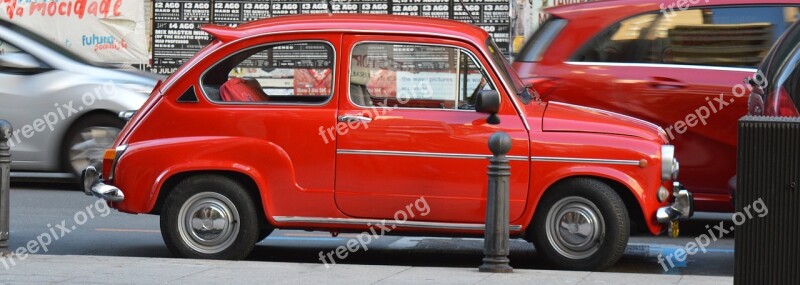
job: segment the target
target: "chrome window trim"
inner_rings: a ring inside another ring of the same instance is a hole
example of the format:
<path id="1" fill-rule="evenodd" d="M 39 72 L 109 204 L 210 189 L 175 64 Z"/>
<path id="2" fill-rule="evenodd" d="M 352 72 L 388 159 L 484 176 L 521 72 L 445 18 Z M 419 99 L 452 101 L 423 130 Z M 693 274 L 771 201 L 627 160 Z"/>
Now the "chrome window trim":
<path id="1" fill-rule="evenodd" d="M 430 46 L 452 48 L 460 55 L 460 51 L 465 52 L 480 68 L 481 73 L 485 76 L 487 76 L 485 69 L 471 52 L 459 46 L 447 44 L 438 44 L 414 42 L 388 41 L 371 40 L 357 42 L 351 46 L 349 56 L 350 54 L 350 66 L 347 67 L 347 97 L 350 104 L 361 109 L 384 110 L 394 109 L 401 110 L 417 110 L 450 111 L 473 112 L 477 112 L 476 110 L 458 109 L 458 103 L 459 91 L 458 80 L 460 72 L 456 73 L 457 82 L 455 86 L 455 101 L 456 105 L 452 109 L 440 108 L 420 108 L 398 107 L 368 106 L 362 106 L 355 103 L 352 99 L 350 92 L 349 85 L 351 81 L 350 73 L 353 62 L 352 59 L 353 52 L 356 47 L 362 44 L 380 44 L 413 45 Z M 493 83 L 489 82 L 492 88 L 497 89 Z M 460 64 L 457 63 L 457 71 Z M 502 105 L 502 96 L 500 96 L 501 103 Z"/>
<path id="2" fill-rule="evenodd" d="M 487 159 L 493 157 L 492 155 L 473 154 L 451 153 L 420 152 L 406 151 L 371 150 L 370 150 L 337 149 L 337 154 L 367 155 L 397 156 L 414 157 L 443 158 L 479 159 Z M 506 156 L 509 160 L 516 161 L 529 161 L 529 158 L 525 156 Z"/>
<path id="3" fill-rule="evenodd" d="M 244 37 L 228 42 L 222 42 L 222 46 L 208 53 L 213 54 L 222 49 L 241 41 L 248 40 L 252 38 L 291 34 L 317 33 L 324 32 L 330 33 L 334 32 L 351 34 L 355 33 L 376 35 L 377 34 L 421 36 L 427 36 L 437 38 L 444 38 L 452 40 L 465 42 L 465 39 L 449 35 L 443 34 L 422 32 L 400 31 L 384 31 L 370 30 L 348 29 L 317 29 L 315 30 L 304 30 L 282 31 L 267 33 L 262 33 Z M 159 91 L 168 91 L 177 81 L 188 73 L 190 69 L 185 63 L 180 67 L 167 79 L 171 80 L 164 82 L 163 86 L 159 86 Z M 466 41 L 482 53 L 484 57 L 492 68 L 494 72 L 498 72 L 499 68 L 485 51 L 486 39 L 490 38 L 487 33 L 487 38 L 481 43 L 470 41 Z M 525 115 L 514 99 L 511 99 L 512 104 L 517 111 L 527 131 L 531 130 Z M 506 82 L 502 75 L 496 74 L 507 93 L 511 96 L 517 96 L 510 88 L 509 82 Z M 517 76 L 514 73 L 510 76 Z M 171 79 L 174 75 L 175 79 Z"/>
<path id="4" fill-rule="evenodd" d="M 640 161 L 636 160 L 629 160 L 607 159 L 586 158 L 564 157 L 554 157 L 536 156 L 531 157 L 531 161 L 538 162 L 565 162 L 578 163 L 601 164 L 624 165 L 640 166 Z"/>
<path id="5" fill-rule="evenodd" d="M 378 224 L 396 227 L 409 227 L 414 228 L 437 229 L 466 230 L 472 230 L 481 231 L 485 230 L 485 224 L 469 223 L 424 222 L 422 221 L 407 221 L 403 222 L 387 219 L 372 219 L 350 218 L 337 218 L 315 217 L 289 216 L 271 216 L 276 222 L 307 223 L 338 224 L 353 225 L 361 225 L 370 226 Z M 509 228 L 512 231 L 518 231 L 522 230 L 522 225 L 510 225 Z"/>
<path id="6" fill-rule="evenodd" d="M 199 89 L 205 99 L 212 104 L 224 106 L 310 106 L 323 106 L 328 104 L 335 97 L 336 91 L 336 78 L 337 73 L 336 69 L 337 59 L 337 50 L 333 44 L 326 40 L 317 39 L 315 40 L 297 40 L 265 43 L 238 50 L 238 51 L 230 54 L 212 64 L 202 72 L 198 79 Z M 331 74 L 332 78 L 331 83 L 331 92 L 328 97 L 324 102 L 316 103 L 301 103 L 279 102 L 236 102 L 214 101 L 209 98 L 204 88 L 204 84 L 203 80 L 208 72 L 216 66 L 229 58 L 247 50 L 256 49 L 264 47 L 275 46 L 286 44 L 295 44 L 298 43 L 323 43 L 328 45 L 331 49 L 331 53 L 333 60 L 331 64 Z M 224 45 L 217 50 L 224 48 Z"/>
<path id="7" fill-rule="evenodd" d="M 598 66 L 621 67 L 641 67 L 664 68 L 672 68 L 687 69 L 704 70 L 727 71 L 748 72 L 753 73 L 758 70 L 755 68 L 729 67 L 698 65 L 665 64 L 651 63 L 627 63 L 605 62 L 583 62 L 567 61 L 566 64 L 580 66 Z"/>

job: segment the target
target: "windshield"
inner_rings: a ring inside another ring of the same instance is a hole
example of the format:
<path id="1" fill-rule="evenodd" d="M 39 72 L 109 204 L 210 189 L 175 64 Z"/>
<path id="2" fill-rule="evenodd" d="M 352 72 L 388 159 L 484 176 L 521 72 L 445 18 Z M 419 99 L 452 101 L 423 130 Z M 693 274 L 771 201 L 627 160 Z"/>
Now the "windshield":
<path id="1" fill-rule="evenodd" d="M 530 62 L 540 62 L 544 53 L 559 33 L 566 26 L 567 21 L 563 19 L 553 17 L 540 26 L 527 42 L 526 42 L 517 56 L 515 61 Z"/>
<path id="2" fill-rule="evenodd" d="M 77 62 L 89 65 L 95 65 L 89 61 L 58 44 L 41 36 L 38 34 L 19 26 L 6 21 L 0 20 L 0 25 L 11 30 L 56 52 L 64 56 Z"/>
<path id="3" fill-rule="evenodd" d="M 491 58 L 495 66 L 499 68 L 498 72 L 508 84 L 511 84 L 510 88 L 526 105 L 530 100 L 530 94 L 524 91 L 526 90 L 525 86 L 516 74 L 514 70 L 500 51 L 496 44 L 492 40 L 490 36 L 486 41 L 487 47 L 491 55 Z"/>

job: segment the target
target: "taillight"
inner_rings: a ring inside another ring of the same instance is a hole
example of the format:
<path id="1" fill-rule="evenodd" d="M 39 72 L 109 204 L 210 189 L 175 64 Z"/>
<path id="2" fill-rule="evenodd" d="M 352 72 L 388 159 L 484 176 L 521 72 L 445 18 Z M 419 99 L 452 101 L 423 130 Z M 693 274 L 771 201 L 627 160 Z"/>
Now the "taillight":
<path id="1" fill-rule="evenodd" d="M 560 85 L 558 78 L 544 77 L 537 77 L 535 78 L 531 78 L 527 80 L 539 94 L 540 96 L 544 97 L 549 95 L 553 93 Z"/>
<path id="2" fill-rule="evenodd" d="M 785 89 L 782 86 L 777 92 L 776 90 L 777 96 L 770 96 L 767 106 L 764 113 L 767 116 L 776 116 L 791 117 L 800 116 L 800 113 L 795 106 L 794 102 Z"/>
<path id="3" fill-rule="evenodd" d="M 103 168 L 102 175 L 106 182 L 109 182 L 114 179 L 115 169 L 117 163 L 119 159 L 128 146 L 126 145 L 122 145 L 115 148 L 108 149 L 104 152 L 102 168 Z"/>
<path id="4" fill-rule="evenodd" d="M 112 165 L 116 156 L 116 149 L 112 148 L 111 149 L 107 149 L 104 153 L 102 167 L 102 177 L 109 177 Z"/>

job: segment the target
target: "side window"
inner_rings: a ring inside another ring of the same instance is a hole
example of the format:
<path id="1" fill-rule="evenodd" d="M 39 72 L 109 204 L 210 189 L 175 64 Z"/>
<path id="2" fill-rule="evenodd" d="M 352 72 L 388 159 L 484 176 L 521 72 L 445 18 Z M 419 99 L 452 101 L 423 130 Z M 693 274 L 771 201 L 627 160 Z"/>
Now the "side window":
<path id="1" fill-rule="evenodd" d="M 766 6 L 716 7 L 678 10 L 645 14 L 623 20 L 598 35 L 574 56 L 572 60 L 588 62 L 653 63 L 755 68 L 761 62 L 777 38 L 798 18 L 798 7 Z"/>
<path id="2" fill-rule="evenodd" d="M 591 40 L 573 56 L 573 61 L 592 62 L 638 63 L 648 63 L 652 61 L 648 58 L 650 49 L 646 40 L 648 32 L 660 14 L 645 14 L 626 19 L 613 25 L 602 31 Z"/>
<path id="3" fill-rule="evenodd" d="M 483 72 L 473 59 L 460 49 L 449 47 L 425 45 L 382 43 L 363 43 L 355 46 L 351 56 L 349 91 L 350 100 L 357 106 L 366 107 L 388 107 L 442 109 L 475 109 L 469 103 L 477 91 L 493 88 L 491 83 L 485 79 Z"/>
<path id="4" fill-rule="evenodd" d="M 6 42 L 1 39 L 0 40 L 0 55 L 10 53 L 18 53 L 22 52 L 21 50 Z"/>
<path id="5" fill-rule="evenodd" d="M 206 71 L 202 79 L 203 90 L 212 102 L 235 102 L 307 104 L 317 104 L 325 102 L 332 96 L 334 53 L 329 44 L 321 42 L 305 42 L 303 43 L 290 43 L 262 46 L 242 51 L 227 58 Z"/>

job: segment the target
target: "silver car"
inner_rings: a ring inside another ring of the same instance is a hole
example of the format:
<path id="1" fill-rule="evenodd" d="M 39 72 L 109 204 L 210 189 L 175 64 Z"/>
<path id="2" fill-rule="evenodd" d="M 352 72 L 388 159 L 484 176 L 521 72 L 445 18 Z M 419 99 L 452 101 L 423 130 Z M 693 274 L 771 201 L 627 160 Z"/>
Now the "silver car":
<path id="1" fill-rule="evenodd" d="M 9 134 L 13 161 L 11 168 L 16 176 L 40 176 L 44 172 L 70 178 L 91 164 L 101 161 L 105 149 L 111 145 L 126 122 L 118 116 L 121 112 L 136 110 L 144 103 L 160 76 L 143 72 L 124 70 L 100 66 L 86 60 L 55 43 L 19 26 L 0 20 L 0 118 L 12 123 L 14 131 Z"/>

